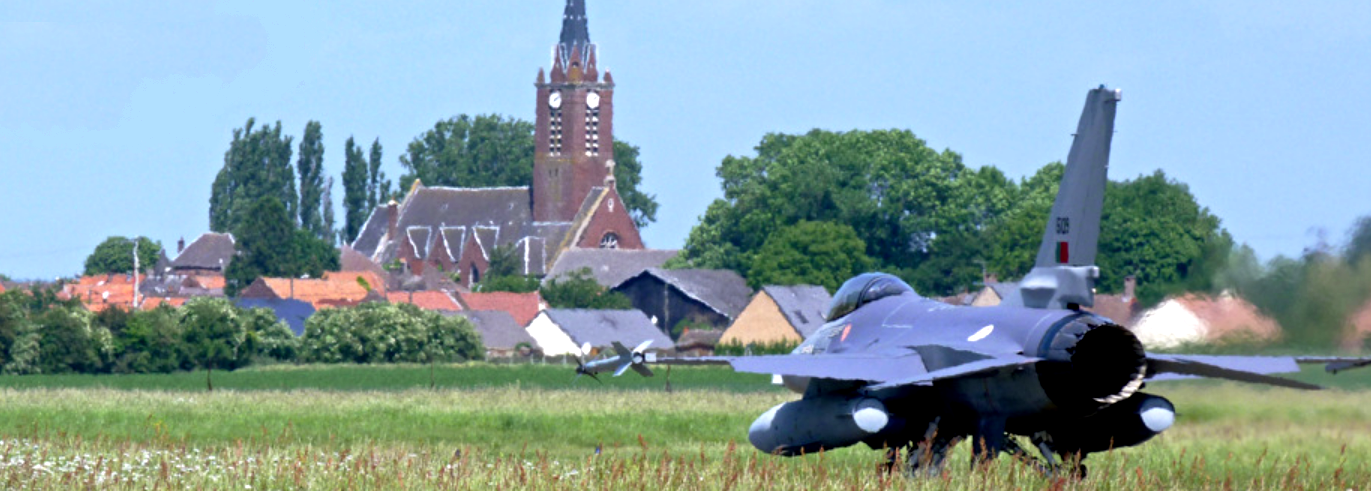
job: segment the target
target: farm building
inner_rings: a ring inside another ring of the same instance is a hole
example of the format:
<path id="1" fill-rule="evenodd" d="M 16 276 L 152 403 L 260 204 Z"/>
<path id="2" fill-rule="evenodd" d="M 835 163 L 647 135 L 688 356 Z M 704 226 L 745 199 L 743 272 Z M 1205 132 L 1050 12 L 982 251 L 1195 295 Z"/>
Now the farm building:
<path id="1" fill-rule="evenodd" d="M 665 262 L 678 254 L 677 250 L 582 248 L 575 248 L 563 252 L 549 271 L 544 282 L 584 269 L 588 269 L 592 277 L 601 285 L 607 288 L 611 288 L 649 268 L 660 268 Z"/>
<path id="2" fill-rule="evenodd" d="M 222 276 L 224 270 L 235 253 L 235 242 L 232 234 L 210 233 L 203 234 L 183 249 L 178 251 L 178 255 L 170 264 L 171 269 L 170 273 L 178 275 L 213 275 Z M 158 271 L 159 275 L 165 271 Z"/>
<path id="3" fill-rule="evenodd" d="M 458 314 L 469 320 L 480 335 L 485 348 L 487 358 L 509 357 L 521 355 L 520 349 L 526 347 L 530 353 L 538 350 L 538 343 L 508 312 L 472 310 L 474 311 L 464 311 Z"/>
<path id="4" fill-rule="evenodd" d="M 651 350 L 669 350 L 675 348 L 672 340 L 652 324 L 645 314 L 637 310 L 548 309 L 541 312 L 528 325 L 526 329 L 547 356 L 577 354 L 582 344 L 589 343 L 592 347 L 602 351 L 617 341 L 631 348 L 646 340 L 652 340 Z"/>
<path id="5" fill-rule="evenodd" d="M 634 307 L 650 317 L 655 325 L 664 332 L 670 332 L 672 328 L 684 321 L 695 324 L 705 324 L 721 329 L 729 325 L 743 310 L 752 294 L 752 290 L 738 274 L 729 270 L 684 269 L 678 270 L 650 268 L 616 285 L 613 289 L 628 296 Z"/>
<path id="6" fill-rule="evenodd" d="M 457 298 L 464 310 L 495 310 L 509 313 L 520 326 L 527 326 L 539 312 L 544 309 L 546 305 L 537 291 L 525 293 L 499 292 L 462 292 L 458 291 Z"/>
<path id="7" fill-rule="evenodd" d="M 763 286 L 720 339 L 720 344 L 770 344 L 780 342 L 800 342 L 824 324 L 823 316 L 832 298 L 823 287 L 811 285 L 779 286 Z"/>

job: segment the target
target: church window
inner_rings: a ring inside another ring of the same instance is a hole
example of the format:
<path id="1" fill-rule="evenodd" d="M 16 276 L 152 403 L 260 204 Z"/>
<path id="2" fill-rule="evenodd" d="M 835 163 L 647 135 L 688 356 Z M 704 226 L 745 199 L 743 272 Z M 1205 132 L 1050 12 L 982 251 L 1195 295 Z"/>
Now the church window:
<path id="1" fill-rule="evenodd" d="M 599 156 L 599 143 L 598 128 L 600 111 L 600 107 L 597 103 L 594 107 L 588 107 L 584 121 L 585 125 L 586 145 L 585 151 L 587 156 Z"/>
<path id="2" fill-rule="evenodd" d="M 560 155 L 562 151 L 562 111 L 560 108 L 550 109 L 549 146 L 549 151 L 554 156 Z"/>
<path id="3" fill-rule="evenodd" d="M 613 232 L 606 232 L 600 241 L 599 247 L 605 249 L 615 249 L 619 248 L 619 237 Z"/>
<path id="4" fill-rule="evenodd" d="M 476 265 L 472 263 L 471 268 L 471 284 L 473 285 L 480 282 L 480 272 Z"/>

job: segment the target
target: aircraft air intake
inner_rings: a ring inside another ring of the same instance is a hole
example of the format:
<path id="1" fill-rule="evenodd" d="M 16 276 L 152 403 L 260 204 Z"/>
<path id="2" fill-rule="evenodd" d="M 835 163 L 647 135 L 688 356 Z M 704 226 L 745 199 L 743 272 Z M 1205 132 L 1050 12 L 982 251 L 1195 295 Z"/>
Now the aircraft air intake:
<path id="1" fill-rule="evenodd" d="M 1131 331 L 1117 324 L 1107 323 L 1092 324 L 1096 319 L 1080 318 L 1066 325 L 1054 336 L 1041 356 L 1049 361 L 1039 368 L 1040 381 L 1050 398 L 1060 406 L 1083 409 L 1088 412 L 1123 401 L 1141 390 L 1146 374 L 1146 353 L 1141 343 Z"/>

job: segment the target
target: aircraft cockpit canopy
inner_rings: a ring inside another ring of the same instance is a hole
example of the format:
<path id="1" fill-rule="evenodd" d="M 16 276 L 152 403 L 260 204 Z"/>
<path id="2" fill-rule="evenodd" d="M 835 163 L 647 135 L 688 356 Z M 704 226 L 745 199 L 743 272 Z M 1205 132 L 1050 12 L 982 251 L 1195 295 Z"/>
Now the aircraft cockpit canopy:
<path id="1" fill-rule="evenodd" d="M 847 280 L 839 289 L 832 298 L 825 319 L 830 321 L 846 315 L 864 305 L 886 297 L 908 293 L 917 295 L 913 288 L 896 276 L 885 273 L 865 273 Z"/>

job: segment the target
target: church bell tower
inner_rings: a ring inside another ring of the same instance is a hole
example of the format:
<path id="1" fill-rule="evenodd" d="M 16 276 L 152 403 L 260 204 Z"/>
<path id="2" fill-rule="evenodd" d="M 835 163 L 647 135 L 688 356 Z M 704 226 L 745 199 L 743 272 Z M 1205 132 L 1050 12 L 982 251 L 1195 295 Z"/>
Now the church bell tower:
<path id="1" fill-rule="evenodd" d="M 568 0 L 564 12 L 560 41 L 552 49 L 552 66 L 547 75 L 540 68 L 536 82 L 537 101 L 532 206 L 534 220 L 544 222 L 564 222 L 573 220 L 592 187 L 605 185 L 612 168 L 613 149 L 612 128 L 614 82 L 607 70 L 601 78 L 597 64 L 596 46 L 590 42 L 584 0 Z"/>

